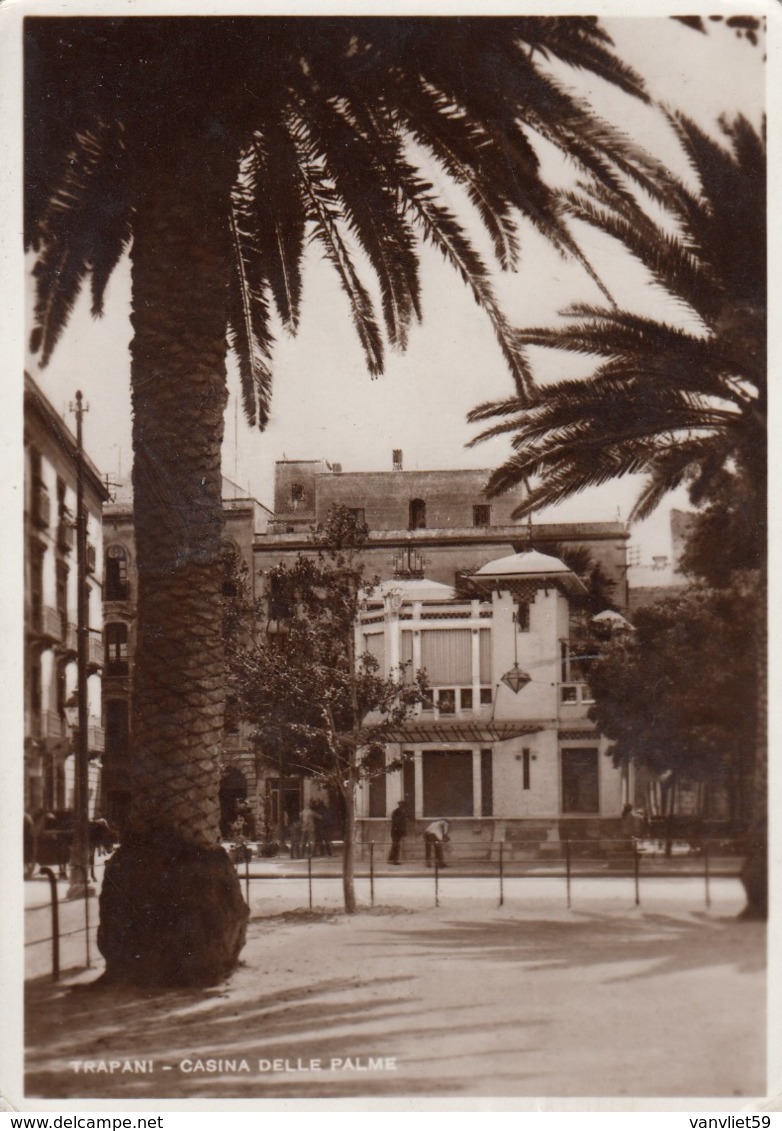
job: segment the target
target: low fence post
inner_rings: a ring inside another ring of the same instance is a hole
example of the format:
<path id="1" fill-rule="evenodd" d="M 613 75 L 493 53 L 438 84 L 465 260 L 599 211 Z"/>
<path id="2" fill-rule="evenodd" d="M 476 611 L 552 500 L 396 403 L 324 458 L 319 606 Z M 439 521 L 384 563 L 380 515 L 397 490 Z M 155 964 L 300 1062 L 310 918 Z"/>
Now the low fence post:
<path id="1" fill-rule="evenodd" d="M 370 844 L 370 898 L 371 906 L 374 907 L 374 852 L 375 844 L 373 840 Z"/>
<path id="2" fill-rule="evenodd" d="M 52 933 L 52 975 L 53 981 L 58 981 L 60 972 L 59 955 L 59 919 L 58 900 L 57 881 L 53 871 L 48 867 L 41 867 L 40 871 L 48 878 L 50 888 Z"/>
<path id="3" fill-rule="evenodd" d="M 499 849 L 499 876 L 500 886 L 499 907 L 503 906 L 504 902 L 504 842 L 500 840 Z"/>
<path id="4" fill-rule="evenodd" d="M 635 899 L 635 907 L 640 905 L 640 855 L 637 846 L 633 841 L 634 871 Z"/>
<path id="5" fill-rule="evenodd" d="M 566 870 L 566 890 L 567 906 L 569 910 L 571 907 L 571 850 L 570 839 L 568 838 L 565 842 Z"/>
<path id="6" fill-rule="evenodd" d="M 435 907 L 439 907 L 439 861 L 435 852 L 434 867 L 435 893 Z"/>
<path id="7" fill-rule="evenodd" d="M 311 910 L 313 906 L 312 895 L 312 851 L 310 846 L 308 851 L 307 862 L 309 909 Z"/>
<path id="8" fill-rule="evenodd" d="M 709 850 L 708 841 L 704 840 L 704 871 L 705 893 L 705 900 L 706 908 L 710 910 L 711 906 L 710 885 L 710 871 Z"/>

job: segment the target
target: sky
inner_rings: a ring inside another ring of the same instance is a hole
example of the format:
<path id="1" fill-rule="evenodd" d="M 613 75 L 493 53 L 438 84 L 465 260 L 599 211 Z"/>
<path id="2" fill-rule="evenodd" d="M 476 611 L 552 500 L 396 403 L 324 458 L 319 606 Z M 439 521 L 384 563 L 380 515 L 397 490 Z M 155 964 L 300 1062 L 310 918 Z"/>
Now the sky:
<path id="1" fill-rule="evenodd" d="M 238 404 L 235 366 L 229 356 L 229 401 L 223 472 L 267 505 L 272 503 L 274 461 L 281 459 L 327 459 L 353 471 L 391 469 L 392 449 L 402 449 L 405 469 L 497 467 L 511 450 L 506 439 L 465 447 L 479 429 L 466 423 L 467 413 L 478 403 L 507 396 L 513 388 L 488 321 L 454 272 L 432 251 L 422 253 L 422 324 L 413 327 L 405 354 L 389 353 L 384 376 L 371 380 L 350 323 L 348 308 L 329 267 L 311 253 L 305 269 L 301 325 L 295 340 L 281 332 L 275 345 L 272 421 L 263 435 L 247 427 Z M 741 112 L 758 124 L 764 107 L 763 50 L 714 22 L 705 36 L 667 18 L 605 18 L 619 55 L 645 77 L 650 93 L 716 133 L 719 115 Z M 85 421 L 85 444 L 95 463 L 113 479 L 129 476 L 131 461 L 129 375 L 129 273 L 126 259 L 110 281 L 104 318 L 92 319 L 87 295 L 82 296 L 49 366 L 42 372 L 29 354 L 25 363 L 63 415 L 78 386 L 91 406 Z M 573 301 L 601 301 L 600 293 L 579 266 L 562 260 L 534 231 L 521 227 L 522 264 L 518 272 L 496 278 L 496 288 L 510 322 L 520 326 L 548 324 Z M 594 80 L 588 81 L 561 74 L 587 96 L 601 114 L 687 176 L 687 169 L 661 114 Z M 584 232 L 588 254 L 610 290 L 632 309 L 681 321 L 682 313 L 650 286 L 642 271 L 617 244 Z M 611 520 L 626 517 L 642 480 L 632 479 L 591 491 L 536 516 L 541 521 Z M 668 513 L 671 505 L 687 505 L 681 491 L 650 520 L 632 529 L 643 561 L 669 550 Z M 545 381 L 573 371 L 550 353 L 531 357 L 537 375 Z M 546 155 L 552 177 L 559 179 L 572 175 L 561 160 Z M 446 183 L 442 190 L 458 208 L 459 199 Z"/>

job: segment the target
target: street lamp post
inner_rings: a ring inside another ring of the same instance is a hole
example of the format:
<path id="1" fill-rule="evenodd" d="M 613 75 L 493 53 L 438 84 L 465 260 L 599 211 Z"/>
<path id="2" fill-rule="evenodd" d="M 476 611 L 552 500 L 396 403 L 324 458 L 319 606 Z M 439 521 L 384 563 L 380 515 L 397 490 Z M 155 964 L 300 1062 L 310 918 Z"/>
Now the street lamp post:
<path id="1" fill-rule="evenodd" d="M 82 425 L 83 416 L 90 406 L 84 404 L 80 389 L 70 407 L 76 416 L 76 442 L 77 501 L 76 518 L 77 552 L 77 654 L 76 725 L 74 731 L 75 770 L 74 779 L 74 832 L 71 849 L 68 897 L 82 897 L 89 893 L 89 824 L 88 803 L 89 791 L 87 673 L 88 653 L 87 594 L 87 519 L 84 498 L 84 475 Z"/>

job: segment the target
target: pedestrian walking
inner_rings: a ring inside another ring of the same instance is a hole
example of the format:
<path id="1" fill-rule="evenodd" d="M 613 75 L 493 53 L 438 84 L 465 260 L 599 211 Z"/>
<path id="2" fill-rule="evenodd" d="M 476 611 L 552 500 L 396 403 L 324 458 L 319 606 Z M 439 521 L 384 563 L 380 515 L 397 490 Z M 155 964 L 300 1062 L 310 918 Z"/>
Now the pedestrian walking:
<path id="1" fill-rule="evenodd" d="M 443 868 L 449 866 L 444 862 L 443 845 L 450 839 L 448 834 L 449 826 L 448 821 L 441 819 L 433 822 L 425 829 L 423 836 L 424 837 L 426 866 L 431 868 L 433 855 L 438 868 Z"/>
<path id="2" fill-rule="evenodd" d="M 406 805 L 404 800 L 400 800 L 397 806 L 391 816 L 391 847 L 388 859 L 389 864 L 397 865 L 401 864 L 400 857 L 401 843 L 407 832 L 407 820 Z"/>

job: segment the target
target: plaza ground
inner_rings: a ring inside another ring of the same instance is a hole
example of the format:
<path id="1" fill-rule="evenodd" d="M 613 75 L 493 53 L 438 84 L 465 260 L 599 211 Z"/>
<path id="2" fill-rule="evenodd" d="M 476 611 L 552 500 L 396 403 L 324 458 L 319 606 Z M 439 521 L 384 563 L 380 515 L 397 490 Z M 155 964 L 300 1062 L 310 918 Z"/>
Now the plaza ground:
<path id="1" fill-rule="evenodd" d="M 436 898 L 432 875 L 379 873 L 374 882 L 374 908 L 366 876 L 356 885 L 364 910 L 351 918 L 340 912 L 340 881 L 315 873 L 311 911 L 307 878 L 268 866 L 265 880 L 251 881 L 251 918 L 241 966 L 226 984 L 208 991 L 169 991 L 145 995 L 91 986 L 102 966 L 93 944 L 91 972 L 80 969 L 84 962 L 83 905 L 63 903 L 62 980 L 51 981 L 44 882 L 28 883 L 26 1094 L 29 1098 L 236 1099 L 379 1097 L 722 1097 L 735 1101 L 765 1095 L 765 926 L 735 919 L 744 899 L 737 878 L 712 877 L 706 909 L 702 878 L 646 877 L 636 908 L 632 876 L 574 877 L 569 910 L 561 877 L 506 878 L 500 907 L 495 877 L 441 875 Z M 85 1071 L 88 1062 L 122 1065 L 112 1071 Z M 147 1071 L 124 1071 L 126 1061 L 144 1061 Z"/>

